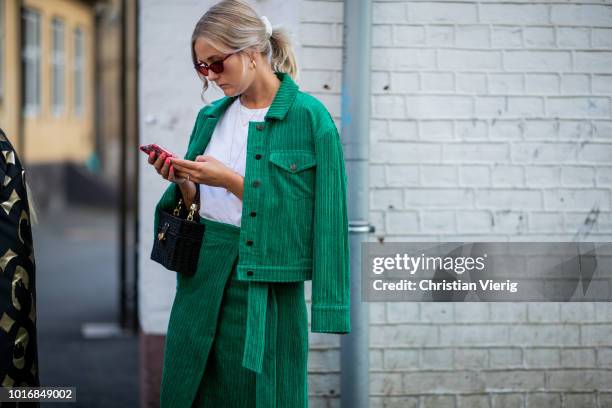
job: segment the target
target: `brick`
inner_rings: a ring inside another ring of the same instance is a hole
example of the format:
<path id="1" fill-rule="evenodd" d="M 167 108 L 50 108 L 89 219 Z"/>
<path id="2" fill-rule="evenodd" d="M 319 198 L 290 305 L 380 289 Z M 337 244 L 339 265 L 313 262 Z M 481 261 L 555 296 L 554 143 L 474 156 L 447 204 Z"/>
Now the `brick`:
<path id="1" fill-rule="evenodd" d="M 404 166 L 400 165 L 391 165 L 386 167 L 386 176 L 387 182 L 389 187 L 401 187 L 416 186 L 420 185 L 419 178 L 419 167 L 416 165 L 408 165 Z"/>
<path id="2" fill-rule="evenodd" d="M 555 74 L 535 74 L 528 74 L 525 76 L 526 82 L 526 89 L 528 93 L 532 93 L 541 94 L 551 95 L 558 94 L 560 90 L 560 79 L 559 75 Z"/>
<path id="3" fill-rule="evenodd" d="M 547 166 L 525 166 L 527 186 L 538 187 L 555 187 L 560 185 L 561 175 L 561 170 L 559 167 Z"/>
<path id="4" fill-rule="evenodd" d="M 389 323 L 399 323 L 420 322 L 420 310 L 419 303 L 415 302 L 387 302 L 387 317 Z"/>
<path id="5" fill-rule="evenodd" d="M 575 51 L 575 70 L 581 72 L 593 72 L 612 73 L 612 52 L 596 51 Z"/>
<path id="6" fill-rule="evenodd" d="M 403 374 L 403 392 L 409 394 L 419 394 L 426 390 L 431 393 L 439 393 L 443 392 L 450 393 L 460 393 L 473 391 L 475 388 L 475 375 L 473 372 L 465 371 L 444 372 L 436 371 L 430 372 L 428 371 L 419 371 L 421 372 L 410 373 L 408 372 Z"/>
<path id="7" fill-rule="evenodd" d="M 399 394 L 402 390 L 402 375 L 398 373 L 370 373 L 370 395 L 388 395 Z"/>
<path id="8" fill-rule="evenodd" d="M 422 90 L 428 92 L 447 92 L 454 91 L 454 75 L 451 73 L 428 73 L 426 72 L 421 74 Z"/>
<path id="9" fill-rule="evenodd" d="M 492 216 L 489 211 L 481 210 L 475 210 L 473 211 L 458 211 L 457 218 L 457 230 L 463 233 L 484 233 L 492 231 L 493 223 Z"/>
<path id="10" fill-rule="evenodd" d="M 390 25 L 372 25 L 372 47 L 386 47 L 393 43 L 393 27 Z"/>
<path id="11" fill-rule="evenodd" d="M 502 61 L 501 54 L 497 51 L 493 50 L 489 51 L 469 50 L 458 50 L 442 49 L 438 51 L 438 60 L 439 68 L 445 70 L 471 70 L 475 71 L 498 70 L 502 69 Z"/>
<path id="12" fill-rule="evenodd" d="M 551 5 L 550 18 L 552 24 L 565 25 L 608 26 L 612 25 L 612 8 L 608 5 L 595 5 L 591 4 L 587 5 L 571 4 L 565 5 L 559 4 Z"/>
<path id="13" fill-rule="evenodd" d="M 342 26 L 337 24 L 321 23 L 302 23 L 300 26 L 300 36 L 302 45 L 315 46 L 335 46 L 342 47 Z"/>
<path id="14" fill-rule="evenodd" d="M 499 48 L 523 48 L 522 33 L 522 28 L 519 26 L 494 26 L 491 31 L 491 39 L 492 47 Z"/>
<path id="15" fill-rule="evenodd" d="M 544 71 L 548 72 L 553 71 L 567 71 L 571 70 L 571 54 L 566 51 L 515 51 L 511 50 L 504 53 L 504 69 L 511 71 L 531 72 Z"/>
<path id="16" fill-rule="evenodd" d="M 528 393 L 526 399 L 526 408 L 557 408 L 561 407 L 561 395 L 553 393 Z"/>
<path id="17" fill-rule="evenodd" d="M 451 369 L 453 366 L 453 353 L 452 349 L 446 348 L 423 348 L 421 351 L 421 359 L 422 365 L 420 366 L 424 369 Z"/>
<path id="18" fill-rule="evenodd" d="M 471 3 L 457 3 L 443 2 L 415 3 L 408 3 L 408 16 L 410 22 L 438 23 L 442 22 L 461 23 L 471 23 L 477 21 L 477 8 L 475 4 Z"/>
<path id="19" fill-rule="evenodd" d="M 475 94 L 482 93 L 486 92 L 487 87 L 486 82 L 486 75 L 479 73 L 456 73 L 456 86 L 457 92 Z"/>
<path id="20" fill-rule="evenodd" d="M 595 367 L 596 363 L 595 350 L 591 348 L 560 348 L 561 366 L 564 367 Z"/>
<path id="21" fill-rule="evenodd" d="M 432 143 L 404 143 L 382 142 L 372 147 L 370 154 L 371 163 L 389 163 L 406 164 L 415 163 L 434 162 L 439 163 L 441 156 L 441 145 Z"/>
<path id="22" fill-rule="evenodd" d="M 503 389 L 517 391 L 527 391 L 538 390 L 545 387 L 545 371 L 533 370 L 484 370 L 477 373 L 476 383 L 484 387 L 495 389 Z"/>
<path id="23" fill-rule="evenodd" d="M 300 3 L 300 13 L 301 21 L 306 22 L 326 22 L 341 23 L 343 20 L 343 2 L 323 1 L 304 1 Z"/>
<path id="24" fill-rule="evenodd" d="M 503 209 L 521 208 L 522 209 L 542 209 L 543 205 L 542 195 L 540 191 L 520 189 L 492 189 L 488 190 L 482 190 L 476 191 L 476 204 L 480 206 L 488 208 Z"/>
<path id="25" fill-rule="evenodd" d="M 499 165 L 494 165 L 491 171 L 492 184 L 497 187 L 522 187 L 525 185 L 524 178 L 524 174 L 525 172 L 523 167 L 517 166 L 507 165 L 501 164 Z"/>
<path id="26" fill-rule="evenodd" d="M 523 30 L 523 34 L 524 44 L 525 48 L 555 48 L 555 31 L 553 27 L 525 27 Z"/>
<path id="27" fill-rule="evenodd" d="M 454 46 L 454 27 L 449 25 L 432 25 L 427 28 L 426 34 L 426 45 L 430 47 L 450 47 Z"/>
<path id="28" fill-rule="evenodd" d="M 401 212 L 388 212 L 386 219 L 387 222 L 386 229 L 387 232 L 393 234 L 405 234 L 414 233 L 419 230 L 418 219 L 418 213 L 414 211 L 403 211 Z"/>
<path id="29" fill-rule="evenodd" d="M 590 80 L 589 75 L 585 74 L 563 74 L 561 77 L 561 92 L 565 94 L 586 94 L 590 93 Z M 593 92 L 597 94 L 597 85 L 595 84 L 597 81 L 596 76 L 594 76 L 593 87 Z M 609 90 L 612 91 L 612 85 Z"/>
<path id="30" fill-rule="evenodd" d="M 425 45 L 426 39 L 426 35 L 424 26 L 406 25 L 395 25 L 393 29 L 393 44 L 400 47 L 419 46 Z"/>
<path id="31" fill-rule="evenodd" d="M 407 14 L 406 7 L 405 3 L 400 2 L 396 3 L 388 3 L 374 2 L 372 5 L 372 21 L 374 24 L 389 23 L 405 23 L 407 19 Z"/>
<path id="32" fill-rule="evenodd" d="M 440 326 L 440 335 L 442 344 L 471 346 L 486 345 L 500 345 L 508 343 L 508 327 L 504 325 L 486 325 L 475 324 L 471 325 L 448 325 Z"/>
<path id="33" fill-rule="evenodd" d="M 423 211 L 421 216 L 423 231 L 427 233 L 448 233 L 456 231 L 455 213 L 451 210 L 447 211 Z"/>
<path id="34" fill-rule="evenodd" d="M 490 364 L 491 368 L 515 368 L 523 366 L 523 356 L 521 348 L 503 348 L 491 348 L 489 354 L 490 352 Z"/>
<path id="35" fill-rule="evenodd" d="M 470 348 L 454 348 L 454 368 L 460 370 L 464 369 L 473 370 L 488 368 L 489 364 L 488 350 L 485 348 L 474 349 Z"/>
<path id="36" fill-rule="evenodd" d="M 551 97 L 547 99 L 547 112 L 549 116 L 572 118 L 580 117 L 584 118 L 593 117 L 609 117 L 610 107 L 609 101 L 607 98 L 597 97 Z"/>
<path id="37" fill-rule="evenodd" d="M 436 327 L 428 324 L 418 324 L 412 323 L 409 325 L 386 325 L 378 326 L 370 332 L 370 341 L 372 345 L 378 345 L 388 347 L 394 346 L 398 347 L 403 346 L 409 346 L 409 347 L 438 344 L 439 341 Z"/>
<path id="38" fill-rule="evenodd" d="M 458 408 L 490 408 L 491 406 L 489 396 L 485 394 L 486 395 L 459 395 L 458 398 L 458 405 L 457 403 Z"/>
<path id="39" fill-rule="evenodd" d="M 548 24 L 548 7 L 544 4 L 481 4 L 480 9 L 480 22 L 487 23 L 501 23 L 506 24 L 510 23 L 525 24 Z"/>
<path id="40" fill-rule="evenodd" d="M 537 344 L 542 346 L 547 345 L 578 345 L 580 337 L 580 327 L 576 325 L 563 325 L 544 326 L 515 326 L 510 332 L 508 340 L 511 343 L 517 345 L 526 345 Z"/>
<path id="41" fill-rule="evenodd" d="M 523 74 L 508 74 L 496 73 L 494 74 L 489 74 L 488 81 L 489 93 L 494 94 L 518 94 L 523 92 L 525 87 L 524 84 Z"/>
<path id="42" fill-rule="evenodd" d="M 455 166 L 449 165 L 432 165 L 421 165 L 421 185 L 426 185 L 432 187 L 451 186 L 457 186 L 458 176 Z"/>
<path id="43" fill-rule="evenodd" d="M 408 208 L 422 207 L 435 208 L 460 208 L 471 207 L 473 200 L 473 192 L 467 189 L 443 189 L 424 188 L 420 189 L 411 189 L 409 193 L 405 195 L 405 207 Z"/>
<path id="44" fill-rule="evenodd" d="M 451 395 L 435 395 L 431 396 L 423 396 L 423 403 L 422 408 L 455 408 L 455 396 Z"/>
<path id="45" fill-rule="evenodd" d="M 419 367 L 419 351 L 416 349 L 386 349 L 384 352 L 384 367 L 388 370 L 417 370 Z"/>
<path id="46" fill-rule="evenodd" d="M 468 162 L 472 163 L 477 162 L 494 162 L 507 161 L 509 157 L 509 151 L 508 146 L 504 143 L 448 143 L 443 146 L 443 160 L 448 163 L 457 162 Z"/>
<path id="47" fill-rule="evenodd" d="M 389 135 L 390 139 L 397 140 L 419 140 L 418 127 L 418 123 L 413 120 L 395 120 L 393 119 L 388 122 L 389 124 Z"/>
<path id="48" fill-rule="evenodd" d="M 457 47 L 468 48 L 488 48 L 490 45 L 490 30 L 488 26 L 484 25 L 458 25 L 455 31 L 455 39 Z"/>
<path id="49" fill-rule="evenodd" d="M 474 111 L 472 98 L 464 96 L 451 96 L 441 95 L 437 96 L 424 95 L 420 96 L 406 96 L 407 118 L 460 118 L 471 117 Z M 444 106 L 444 110 L 440 110 L 440 106 Z"/>
<path id="50" fill-rule="evenodd" d="M 519 394 L 494 394 L 492 397 L 492 403 L 493 401 L 492 408 L 524 408 L 524 402 L 523 395 Z"/>
<path id="51" fill-rule="evenodd" d="M 419 70 L 434 69 L 436 56 L 434 50 L 430 49 L 412 49 L 390 48 L 373 48 L 371 52 L 371 65 L 372 69 L 391 69 L 399 71 L 414 70 Z"/>
<path id="52" fill-rule="evenodd" d="M 608 94 L 612 93 L 612 75 L 593 75 L 593 83 L 592 87 L 593 89 L 593 93 L 599 93 Z"/>
<path id="53" fill-rule="evenodd" d="M 560 358 L 559 349 L 555 348 L 526 348 L 524 352 L 525 362 L 528 368 L 534 368 L 559 367 L 560 363 Z"/>
<path id="54" fill-rule="evenodd" d="M 402 190 L 398 189 L 379 189 L 371 191 L 371 209 L 386 209 L 390 208 L 403 209 L 403 194 Z"/>
<path id="55" fill-rule="evenodd" d="M 459 169 L 460 186 L 490 186 L 491 180 L 491 174 L 489 168 L 485 165 L 480 165 L 468 166 L 461 165 Z"/>

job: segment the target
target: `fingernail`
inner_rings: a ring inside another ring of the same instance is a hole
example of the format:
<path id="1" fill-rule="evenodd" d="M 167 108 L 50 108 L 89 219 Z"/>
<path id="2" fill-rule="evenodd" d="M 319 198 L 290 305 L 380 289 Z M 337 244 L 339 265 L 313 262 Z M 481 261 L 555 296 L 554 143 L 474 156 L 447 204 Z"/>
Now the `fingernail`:
<path id="1" fill-rule="evenodd" d="M 170 164 L 170 160 L 168 159 L 166 159 L 165 162 L 166 164 Z"/>

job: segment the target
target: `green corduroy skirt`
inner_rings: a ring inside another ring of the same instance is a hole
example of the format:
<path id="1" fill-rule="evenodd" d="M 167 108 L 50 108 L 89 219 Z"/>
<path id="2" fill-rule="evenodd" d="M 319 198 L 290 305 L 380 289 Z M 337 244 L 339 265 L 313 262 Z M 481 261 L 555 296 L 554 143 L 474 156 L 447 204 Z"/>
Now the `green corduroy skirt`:
<path id="1" fill-rule="evenodd" d="M 194 276 L 189 277 L 179 274 L 166 337 L 160 397 L 160 408 L 220 407 L 231 408 L 302 408 L 308 406 L 307 389 L 308 327 L 303 282 L 279 282 L 267 283 L 267 306 L 264 314 L 259 310 L 251 310 L 251 320 L 265 319 L 262 371 L 258 373 L 242 366 L 245 343 L 254 340 L 247 337 L 247 324 L 250 282 L 238 280 L 236 274 L 240 228 L 227 223 L 201 218 L 206 227 L 197 270 Z"/>

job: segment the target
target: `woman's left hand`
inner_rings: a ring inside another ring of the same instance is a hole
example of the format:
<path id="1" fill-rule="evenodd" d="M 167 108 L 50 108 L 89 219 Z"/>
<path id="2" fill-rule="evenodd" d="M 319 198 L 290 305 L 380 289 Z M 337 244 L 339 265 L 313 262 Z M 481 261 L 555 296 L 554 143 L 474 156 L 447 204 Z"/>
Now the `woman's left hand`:
<path id="1" fill-rule="evenodd" d="M 233 171 L 223 163 L 212 156 L 208 155 L 198 155 L 194 161 L 185 160 L 174 157 L 170 157 L 171 164 L 174 168 L 175 174 L 179 177 L 184 177 L 195 183 L 218 187 L 226 187 Z"/>

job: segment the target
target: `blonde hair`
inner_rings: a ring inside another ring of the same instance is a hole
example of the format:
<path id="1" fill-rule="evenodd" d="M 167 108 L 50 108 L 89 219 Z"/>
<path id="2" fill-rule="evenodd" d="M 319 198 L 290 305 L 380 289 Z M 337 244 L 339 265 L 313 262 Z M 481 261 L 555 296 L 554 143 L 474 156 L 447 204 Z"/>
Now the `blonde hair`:
<path id="1" fill-rule="evenodd" d="M 225 54 L 250 49 L 260 52 L 269 62 L 273 71 L 286 73 L 296 80 L 298 76 L 298 69 L 294 51 L 289 34 L 285 29 L 273 27 L 271 37 L 267 36 L 265 23 L 251 6 L 245 0 L 223 0 L 210 8 L 198 21 L 193 32 L 191 40 L 191 50 L 193 65 L 197 64 L 197 59 L 194 48 L 197 38 L 204 37 L 216 48 Z M 198 73 L 203 82 L 202 99 L 205 100 L 204 94 L 208 87 L 208 78 Z"/>

